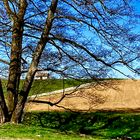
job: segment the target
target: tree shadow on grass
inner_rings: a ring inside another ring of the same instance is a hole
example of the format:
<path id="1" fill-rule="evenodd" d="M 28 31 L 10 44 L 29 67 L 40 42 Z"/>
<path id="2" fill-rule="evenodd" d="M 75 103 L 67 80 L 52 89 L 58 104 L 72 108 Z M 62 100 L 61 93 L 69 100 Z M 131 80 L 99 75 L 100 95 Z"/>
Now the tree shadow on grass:
<path id="1" fill-rule="evenodd" d="M 54 129 L 67 133 L 74 133 L 87 135 L 98 136 L 109 139 L 116 138 L 116 137 L 129 136 L 133 138 L 134 139 L 140 139 L 140 115 L 132 113 L 128 113 L 108 112 L 96 112 L 92 113 L 74 112 L 29 112 L 25 114 L 25 117 L 23 121 L 23 124 L 37 126 Z"/>

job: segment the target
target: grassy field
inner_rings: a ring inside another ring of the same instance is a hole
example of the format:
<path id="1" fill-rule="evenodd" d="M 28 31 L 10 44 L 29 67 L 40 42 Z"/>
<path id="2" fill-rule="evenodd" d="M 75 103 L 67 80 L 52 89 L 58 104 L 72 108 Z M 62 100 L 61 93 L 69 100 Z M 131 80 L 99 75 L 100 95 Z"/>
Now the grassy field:
<path id="1" fill-rule="evenodd" d="M 29 112 L 25 114 L 25 117 L 21 125 L 15 125 L 5 124 L 0 126 L 0 137 L 17 138 L 27 138 L 37 140 L 91 140 L 110 140 L 119 137 L 125 137 L 125 136 L 133 138 L 133 140 L 139 140 L 140 138 L 140 114 L 129 113 L 107 112 L 84 113 L 83 113 L 62 112 Z"/>
<path id="2" fill-rule="evenodd" d="M 4 138 L 6 138 L 6 140 L 8 140 L 12 139 L 11 138 L 15 140 L 21 138 L 23 140 L 27 140 L 25 139 L 30 140 L 91 140 L 89 139 L 94 140 L 91 136 L 82 136 L 75 134 L 66 134 L 63 132 L 62 132 L 55 130 L 47 128 L 40 127 L 34 126 L 27 126 L 22 124 L 20 125 L 15 125 L 5 124 L 0 126 L 0 139 L 1 139 L 5 140 Z M 98 138 L 96 139 L 98 140 Z"/>
<path id="3" fill-rule="evenodd" d="M 30 93 L 30 95 L 41 94 L 39 93 L 50 92 L 55 90 L 59 90 L 65 88 L 76 86 L 89 82 L 92 82 L 92 80 L 88 79 L 77 80 L 71 79 L 64 79 L 64 81 L 61 79 L 49 79 L 47 80 L 35 80 L 33 83 Z M 4 92 L 6 92 L 7 80 L 2 80 L 3 88 Z M 22 87 L 23 83 L 23 81 L 21 81 L 20 85 L 20 89 Z"/>
<path id="4" fill-rule="evenodd" d="M 140 139 L 140 114 L 128 113 L 107 112 L 83 113 L 77 112 L 79 113 L 65 112 L 33 112 L 31 113 L 26 113 L 25 118 L 23 122 L 23 124 L 31 126 L 35 126 L 45 128 L 55 129 L 56 130 L 67 133 L 74 133 L 78 135 L 83 134 L 92 136 L 93 138 L 106 139 L 110 139 L 118 137 L 127 136 L 131 137 L 134 139 Z"/>
<path id="5" fill-rule="evenodd" d="M 80 80 L 68 79 L 64 79 L 64 81 L 61 79 L 50 79 L 46 80 L 35 80 L 33 83 L 32 90 L 31 88 L 30 95 L 42 93 L 47 92 L 49 92 L 62 89 L 65 88 L 76 86 L 89 82 L 93 81 L 91 80 L 84 79 Z"/>

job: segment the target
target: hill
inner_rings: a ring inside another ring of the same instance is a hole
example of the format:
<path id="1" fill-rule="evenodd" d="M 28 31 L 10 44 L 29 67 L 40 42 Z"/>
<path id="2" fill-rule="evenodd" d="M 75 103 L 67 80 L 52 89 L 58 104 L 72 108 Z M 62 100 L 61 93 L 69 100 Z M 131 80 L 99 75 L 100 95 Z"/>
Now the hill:
<path id="1" fill-rule="evenodd" d="M 57 106 L 50 106 L 46 104 L 30 103 L 27 104 L 27 111 L 44 111 L 57 110 L 61 111 L 65 108 L 66 110 L 81 111 L 90 111 L 103 110 L 107 111 L 110 110 L 129 111 L 140 111 L 140 80 L 108 80 L 97 83 L 93 83 L 89 86 L 84 87 L 74 92 L 70 91 L 65 93 L 66 94 L 70 94 L 64 98 Z M 46 96 L 38 97 L 34 100 L 47 101 L 56 102 L 61 98 L 64 93 L 60 93 L 56 94 L 51 94 Z"/>

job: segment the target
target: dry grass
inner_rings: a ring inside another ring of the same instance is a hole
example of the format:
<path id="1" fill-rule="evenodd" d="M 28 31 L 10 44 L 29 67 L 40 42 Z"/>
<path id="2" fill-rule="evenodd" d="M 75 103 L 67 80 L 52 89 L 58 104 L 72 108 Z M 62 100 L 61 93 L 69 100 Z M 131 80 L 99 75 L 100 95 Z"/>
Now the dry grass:
<path id="1" fill-rule="evenodd" d="M 126 110 L 140 111 L 140 80 L 114 80 L 110 81 L 106 81 L 102 82 L 99 84 L 92 84 L 91 86 L 80 89 L 75 92 L 70 92 L 65 94 L 70 94 L 67 96 L 57 105 L 59 106 L 50 106 L 46 104 L 30 103 L 27 104 L 26 109 L 28 111 L 46 111 L 57 110 L 62 111 L 65 109 L 77 111 L 86 111 L 105 110 L 123 110 L 128 111 Z M 59 94 L 51 95 L 36 98 L 35 100 L 39 100 L 46 101 L 56 102 L 62 97 L 64 93 L 62 93 Z"/>

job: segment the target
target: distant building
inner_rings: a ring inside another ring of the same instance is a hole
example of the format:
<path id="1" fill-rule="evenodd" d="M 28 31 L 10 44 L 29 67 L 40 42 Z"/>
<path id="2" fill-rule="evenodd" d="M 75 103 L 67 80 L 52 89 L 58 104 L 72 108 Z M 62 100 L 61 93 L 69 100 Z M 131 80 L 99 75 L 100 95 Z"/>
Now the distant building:
<path id="1" fill-rule="evenodd" d="M 37 73 L 36 71 L 35 78 L 36 79 L 41 79 L 39 80 L 49 79 L 50 77 L 49 73 L 45 71 L 38 71 Z"/>

